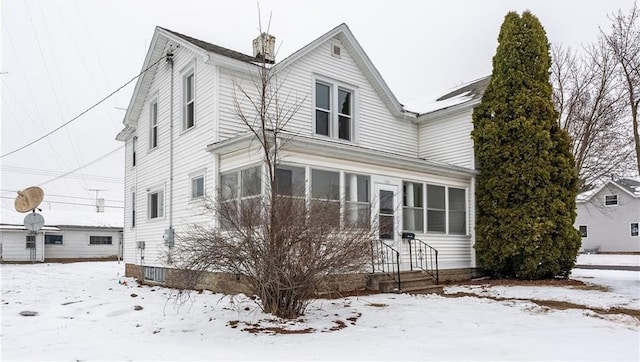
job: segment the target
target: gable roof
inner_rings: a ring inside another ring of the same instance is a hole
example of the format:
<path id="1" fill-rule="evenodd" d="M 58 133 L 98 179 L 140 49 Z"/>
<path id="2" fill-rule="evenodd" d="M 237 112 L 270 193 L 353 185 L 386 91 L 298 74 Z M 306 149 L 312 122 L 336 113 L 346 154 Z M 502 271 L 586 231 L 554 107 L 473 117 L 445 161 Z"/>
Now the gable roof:
<path id="1" fill-rule="evenodd" d="M 640 199 L 640 181 L 632 179 L 626 178 L 615 180 L 607 180 L 603 185 L 598 188 L 594 190 L 590 190 L 579 194 L 577 198 L 577 202 L 589 202 L 594 196 L 604 189 L 607 185 L 611 185 L 630 195 L 632 198 Z"/>
<path id="2" fill-rule="evenodd" d="M 166 57 L 165 49 L 170 40 L 183 45 L 205 57 L 211 53 L 216 54 L 240 62 L 251 64 L 260 63 L 258 58 L 203 41 L 174 31 L 157 26 L 141 70 L 141 75 L 138 79 L 123 121 L 125 127 L 115 138 L 123 142 L 133 131 L 133 125 L 140 113 L 159 61 Z M 418 113 L 405 110 L 390 89 L 380 74 L 353 35 L 347 25 L 343 23 L 313 41 L 275 65 L 280 68 L 285 68 L 327 41 L 336 37 L 343 43 L 362 72 L 372 85 L 390 111 L 396 116 L 403 116 L 416 117 Z"/>

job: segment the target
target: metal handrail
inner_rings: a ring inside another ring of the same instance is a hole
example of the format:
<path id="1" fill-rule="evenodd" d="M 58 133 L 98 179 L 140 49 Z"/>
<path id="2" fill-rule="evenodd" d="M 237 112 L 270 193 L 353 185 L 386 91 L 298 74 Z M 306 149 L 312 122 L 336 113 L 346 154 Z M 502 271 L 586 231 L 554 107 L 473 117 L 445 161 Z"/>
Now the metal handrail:
<path id="1" fill-rule="evenodd" d="M 428 273 L 435 278 L 436 284 L 439 284 L 438 254 L 438 250 L 429 245 L 425 242 L 419 239 L 409 239 L 409 251 L 410 267 L 412 271 L 415 267 Z"/>
<path id="2" fill-rule="evenodd" d="M 400 266 L 400 253 L 395 249 L 381 240 L 371 240 L 372 252 L 372 267 L 373 273 L 381 272 L 392 278 L 397 284 L 398 291 L 402 290 L 401 289 Z"/>

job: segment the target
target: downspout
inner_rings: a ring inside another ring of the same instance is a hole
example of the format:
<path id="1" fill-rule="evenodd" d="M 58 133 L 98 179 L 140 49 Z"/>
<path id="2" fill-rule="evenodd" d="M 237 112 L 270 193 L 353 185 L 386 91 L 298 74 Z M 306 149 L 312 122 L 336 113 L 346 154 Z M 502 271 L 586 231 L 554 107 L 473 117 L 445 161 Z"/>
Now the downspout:
<path id="1" fill-rule="evenodd" d="M 173 218 L 174 174 L 174 62 L 172 49 L 167 51 L 166 59 L 171 68 L 170 83 L 170 140 L 169 163 L 170 170 L 169 187 L 169 191 L 170 195 L 169 200 L 169 231 L 172 237 L 173 223 Z M 169 248 L 173 247 L 172 239 L 169 244 Z"/>

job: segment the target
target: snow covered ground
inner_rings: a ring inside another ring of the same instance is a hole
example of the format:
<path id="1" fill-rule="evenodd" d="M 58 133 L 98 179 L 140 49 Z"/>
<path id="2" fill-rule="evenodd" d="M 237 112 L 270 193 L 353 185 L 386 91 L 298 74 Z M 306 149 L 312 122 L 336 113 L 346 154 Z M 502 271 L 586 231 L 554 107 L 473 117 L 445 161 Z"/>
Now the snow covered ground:
<path id="1" fill-rule="evenodd" d="M 93 263 L 16 265 L 0 265 L 2 286 L 1 331 L 3 360 L 171 360 L 175 361 L 214 360 L 607 360 L 640 360 L 640 320 L 626 315 L 597 313 L 587 309 L 557 309 L 541 306 L 531 301 L 510 299 L 499 301 L 476 297 L 418 296 L 386 294 L 315 301 L 301 320 L 285 323 L 261 313 L 252 300 L 243 296 L 232 297 L 209 293 L 193 294 L 177 303 L 169 289 L 137 285 L 132 279 L 122 277 L 124 265 L 113 262 Z M 447 288 L 447 294 L 463 290 L 508 298 L 526 298 L 567 301 L 594 307 L 640 309 L 640 271 L 576 270 L 573 277 L 591 284 L 606 286 L 607 290 L 578 289 L 563 287 L 505 287 L 453 286 Z M 269 327 L 310 332 L 296 334 L 268 333 Z M 27 317 L 19 315 L 23 311 L 36 311 L 38 316 Z M 246 329 L 262 330 L 252 334 Z"/>
<path id="2" fill-rule="evenodd" d="M 579 254 L 577 260 L 577 265 L 604 265 L 627 266 L 640 266 L 640 254 L 630 254 L 626 255 L 624 254 L 620 255 L 614 254 Z"/>

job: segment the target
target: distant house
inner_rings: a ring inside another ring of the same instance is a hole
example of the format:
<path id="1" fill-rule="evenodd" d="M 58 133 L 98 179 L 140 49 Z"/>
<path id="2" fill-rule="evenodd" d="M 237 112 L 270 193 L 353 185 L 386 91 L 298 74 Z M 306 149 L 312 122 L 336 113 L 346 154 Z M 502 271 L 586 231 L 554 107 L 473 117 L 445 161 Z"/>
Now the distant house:
<path id="1" fill-rule="evenodd" d="M 23 221 L 26 215 L 12 210 L 3 210 L 0 225 L 0 262 L 36 262 L 70 260 L 116 259 L 122 257 L 122 233 L 123 215 L 116 213 L 86 213 L 51 211 L 44 211 L 40 212 L 45 221 L 45 225 L 34 236 L 25 228 Z"/>
<path id="2" fill-rule="evenodd" d="M 478 104 L 488 78 L 480 79 L 447 94 L 426 107 L 407 108 L 398 101 L 347 26 L 341 24 L 274 65 L 285 78 L 280 94 L 295 95 L 302 105 L 288 124 L 287 156 L 277 170 L 281 181 L 304 192 L 299 196 L 311 201 L 321 195 L 334 201 L 341 217 L 360 217 L 358 213 L 365 213 L 379 229 L 375 233 L 381 246 L 400 254 L 400 270 L 410 270 L 410 255 L 423 259 L 422 254 L 410 253 L 409 243 L 401 236 L 411 234 L 438 250 L 439 269 L 470 273 L 476 267 L 474 247 L 475 183 L 476 171 L 471 136 L 473 107 Z M 127 275 L 162 283 L 169 265 L 166 256 L 172 247 L 171 236 L 190 223 L 212 223 L 211 217 L 202 213 L 199 202 L 206 197 L 214 197 L 218 189 L 243 190 L 239 198 L 256 197 L 267 192 L 264 186 L 265 165 L 252 135 L 235 114 L 234 99 L 237 83 L 252 89 L 259 58 L 234 51 L 157 26 L 142 68 L 145 72 L 138 80 L 117 139 L 125 143 L 125 200 L 124 255 Z"/>
<path id="3" fill-rule="evenodd" d="M 640 252 L 640 237 L 639 233 L 640 213 L 640 181 L 629 179 L 619 179 L 617 180 L 608 180 L 604 185 L 597 189 L 586 193 L 580 194 L 577 201 L 577 215 L 575 226 L 580 232 L 582 236 L 582 251 L 617 252 Z"/>

